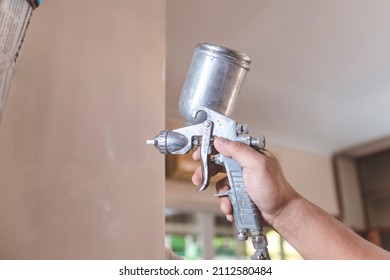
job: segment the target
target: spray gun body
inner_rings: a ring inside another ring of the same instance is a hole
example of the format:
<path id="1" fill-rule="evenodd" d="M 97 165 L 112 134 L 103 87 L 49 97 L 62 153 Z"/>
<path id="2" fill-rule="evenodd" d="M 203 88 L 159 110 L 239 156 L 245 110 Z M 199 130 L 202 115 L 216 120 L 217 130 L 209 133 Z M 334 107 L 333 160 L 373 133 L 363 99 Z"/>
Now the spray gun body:
<path id="1" fill-rule="evenodd" d="M 238 232 L 238 240 L 246 240 L 249 233 L 253 236 L 252 242 L 256 251 L 251 259 L 269 259 L 267 248 L 267 241 L 263 231 L 260 213 L 246 191 L 243 179 L 243 169 L 236 161 L 221 154 L 213 155 L 213 142 L 216 137 L 223 137 L 232 141 L 238 141 L 248 145 L 259 151 L 265 148 L 265 137 L 253 137 L 245 135 L 249 133 L 247 124 L 242 125 L 227 117 L 232 111 L 246 73 L 249 69 L 250 58 L 243 54 L 220 46 L 202 43 L 198 45 L 194 52 L 193 59 L 183 89 L 179 105 L 181 114 L 190 126 L 171 130 L 164 130 L 159 133 L 154 140 L 148 140 L 147 144 L 152 144 L 163 154 L 185 154 L 196 148 L 200 148 L 200 153 L 202 173 L 202 184 L 198 191 L 203 191 L 208 187 L 210 180 L 210 171 L 212 163 L 224 166 L 230 183 L 230 190 L 226 192 L 217 194 L 216 196 L 228 196 L 233 208 L 234 222 Z"/>

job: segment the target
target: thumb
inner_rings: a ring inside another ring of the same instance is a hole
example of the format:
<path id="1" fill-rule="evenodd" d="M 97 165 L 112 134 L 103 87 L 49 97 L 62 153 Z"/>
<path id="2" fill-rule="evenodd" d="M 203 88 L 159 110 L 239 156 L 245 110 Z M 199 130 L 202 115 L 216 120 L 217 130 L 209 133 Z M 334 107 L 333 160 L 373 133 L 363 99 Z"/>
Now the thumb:
<path id="1" fill-rule="evenodd" d="M 254 149 L 247 145 L 240 142 L 228 140 L 228 139 L 221 137 L 217 137 L 214 141 L 214 146 L 217 150 L 219 152 L 225 156 L 233 159 L 239 164 L 243 167 L 247 166 L 249 162 L 251 162 L 254 158 L 252 157 L 258 157 L 258 154 Z"/>

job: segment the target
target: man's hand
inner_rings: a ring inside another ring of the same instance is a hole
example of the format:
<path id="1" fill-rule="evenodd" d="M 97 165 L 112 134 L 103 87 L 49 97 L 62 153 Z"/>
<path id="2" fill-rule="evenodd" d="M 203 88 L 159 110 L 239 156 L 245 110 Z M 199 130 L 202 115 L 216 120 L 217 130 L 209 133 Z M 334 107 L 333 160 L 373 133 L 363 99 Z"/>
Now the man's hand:
<path id="1" fill-rule="evenodd" d="M 266 151 L 258 152 L 249 146 L 239 142 L 235 142 L 219 137 L 214 140 L 214 146 L 218 152 L 237 161 L 243 168 L 243 173 L 244 183 L 248 193 L 261 212 L 265 221 L 271 225 L 288 203 L 297 195 L 284 177 L 282 170 L 278 161 L 270 152 Z M 221 210 L 226 216 L 229 221 L 233 221 L 232 208 L 230 203 L 227 197 L 220 197 Z M 218 193 L 226 191 L 230 188 L 228 180 L 226 176 L 225 178 L 217 182 L 216 187 Z M 198 168 L 193 175 L 192 180 L 195 185 L 200 185 L 202 181 L 202 177 L 201 168 Z M 212 176 L 223 170 L 222 167 L 215 166 L 212 172 Z M 198 149 L 193 155 L 194 160 L 200 160 L 200 154 Z"/>

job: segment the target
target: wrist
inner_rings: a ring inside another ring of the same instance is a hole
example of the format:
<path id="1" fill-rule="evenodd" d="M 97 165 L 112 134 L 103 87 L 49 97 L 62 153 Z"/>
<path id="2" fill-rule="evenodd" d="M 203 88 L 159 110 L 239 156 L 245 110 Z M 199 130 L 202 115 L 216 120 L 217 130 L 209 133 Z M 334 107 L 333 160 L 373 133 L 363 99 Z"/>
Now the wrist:
<path id="1" fill-rule="evenodd" d="M 267 220 L 273 229 L 279 232 L 285 229 L 291 229 L 291 227 L 294 222 L 298 217 L 299 209 L 304 203 L 305 199 L 298 193 L 291 189 L 291 193 L 285 198 L 281 208 L 270 216 Z"/>

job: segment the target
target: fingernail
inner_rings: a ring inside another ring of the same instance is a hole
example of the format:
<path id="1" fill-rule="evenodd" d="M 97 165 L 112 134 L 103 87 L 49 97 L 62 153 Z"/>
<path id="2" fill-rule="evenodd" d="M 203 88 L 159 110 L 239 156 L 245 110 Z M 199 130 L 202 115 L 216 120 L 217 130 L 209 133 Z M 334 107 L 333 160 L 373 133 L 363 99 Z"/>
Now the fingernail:
<path id="1" fill-rule="evenodd" d="M 216 140 L 218 141 L 220 145 L 224 145 L 228 143 L 230 141 L 228 140 L 227 139 L 222 137 L 218 137 Z"/>
<path id="2" fill-rule="evenodd" d="M 197 176 L 193 175 L 192 180 L 193 184 L 196 186 L 200 186 L 201 182 L 202 181 L 199 181 Z"/>

